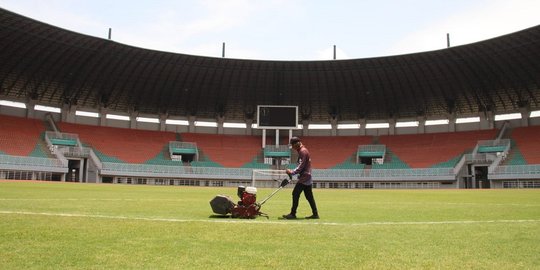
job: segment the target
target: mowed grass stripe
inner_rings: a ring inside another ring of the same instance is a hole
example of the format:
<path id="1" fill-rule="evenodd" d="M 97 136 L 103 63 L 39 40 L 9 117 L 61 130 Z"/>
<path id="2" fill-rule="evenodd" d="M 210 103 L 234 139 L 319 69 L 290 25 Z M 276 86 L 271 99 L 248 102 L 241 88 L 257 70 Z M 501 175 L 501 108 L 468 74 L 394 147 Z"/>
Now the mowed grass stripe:
<path id="1" fill-rule="evenodd" d="M 0 211 L 0 214 L 10 215 L 41 215 L 46 216 L 69 217 L 97 218 L 110 219 L 133 220 L 153 221 L 162 222 L 182 222 L 180 223 L 191 222 L 220 223 L 234 223 L 257 224 L 269 224 L 290 225 L 295 224 L 300 225 L 304 225 L 308 222 L 311 224 L 319 225 L 342 226 L 363 226 L 386 225 L 435 225 L 458 224 L 499 223 L 531 223 L 540 222 L 540 219 L 520 220 L 465 220 L 443 221 L 414 221 L 392 222 L 391 221 L 383 222 L 344 223 L 311 221 L 289 220 L 278 221 L 264 220 L 264 218 L 258 220 L 252 219 L 212 218 L 195 220 L 197 219 L 185 219 L 150 217 L 111 216 L 103 215 L 95 215 L 71 213 L 47 213 L 12 211 Z"/>

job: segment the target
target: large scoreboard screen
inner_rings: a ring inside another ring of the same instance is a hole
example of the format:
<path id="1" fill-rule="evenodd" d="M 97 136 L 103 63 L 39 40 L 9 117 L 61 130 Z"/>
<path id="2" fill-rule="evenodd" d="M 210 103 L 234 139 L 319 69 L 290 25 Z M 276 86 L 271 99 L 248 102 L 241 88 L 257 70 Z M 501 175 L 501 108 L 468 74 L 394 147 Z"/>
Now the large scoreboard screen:
<path id="1" fill-rule="evenodd" d="M 296 129 L 298 126 L 298 106 L 292 106 L 270 105 L 257 105 L 257 118 L 258 128 L 279 129 Z"/>

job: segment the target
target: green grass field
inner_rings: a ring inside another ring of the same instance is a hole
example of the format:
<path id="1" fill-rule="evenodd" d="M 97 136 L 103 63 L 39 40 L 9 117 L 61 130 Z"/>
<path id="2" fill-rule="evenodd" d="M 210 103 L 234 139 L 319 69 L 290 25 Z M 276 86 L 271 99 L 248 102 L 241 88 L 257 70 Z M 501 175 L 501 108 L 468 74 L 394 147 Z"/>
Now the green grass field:
<path id="1" fill-rule="evenodd" d="M 262 207 L 262 211 L 270 215 L 270 219 L 245 220 L 213 217 L 209 202 L 216 194 L 226 194 L 236 199 L 236 188 L 231 188 L 90 184 L 0 181 L 0 269 L 352 269 L 540 269 L 540 190 L 350 190 L 314 189 L 321 216 L 320 220 L 301 219 L 293 221 L 278 219 L 290 209 L 291 188 L 280 191 Z M 310 215 L 310 209 L 302 196 L 298 216 Z M 260 188 L 257 196 L 260 201 L 274 190 Z"/>

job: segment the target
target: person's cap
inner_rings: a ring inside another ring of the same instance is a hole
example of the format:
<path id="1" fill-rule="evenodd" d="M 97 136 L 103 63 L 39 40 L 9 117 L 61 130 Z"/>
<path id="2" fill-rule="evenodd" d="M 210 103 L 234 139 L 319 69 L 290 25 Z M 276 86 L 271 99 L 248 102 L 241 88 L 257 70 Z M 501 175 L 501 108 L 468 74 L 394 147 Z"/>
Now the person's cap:
<path id="1" fill-rule="evenodd" d="M 299 137 L 294 136 L 294 137 L 291 138 L 289 144 L 292 145 L 293 145 L 301 141 Z"/>

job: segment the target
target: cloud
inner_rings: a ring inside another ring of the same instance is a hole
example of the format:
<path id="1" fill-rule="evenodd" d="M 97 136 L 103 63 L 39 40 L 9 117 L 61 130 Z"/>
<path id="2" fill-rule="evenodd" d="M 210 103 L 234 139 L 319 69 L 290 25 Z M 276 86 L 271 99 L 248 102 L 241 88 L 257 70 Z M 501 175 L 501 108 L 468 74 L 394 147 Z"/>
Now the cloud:
<path id="1" fill-rule="evenodd" d="M 190 10 L 186 11 L 181 5 L 163 7 L 153 11 L 153 18 L 146 18 L 139 24 L 131 25 L 129 29 L 122 29 L 114 38 L 120 42 L 130 44 L 137 44 L 142 47 L 191 54 L 213 56 L 221 56 L 221 43 L 233 39 L 251 26 L 250 22 L 260 14 L 268 10 L 277 8 L 282 1 L 267 1 L 232 0 L 228 1 L 207 0 L 198 2 L 198 4 L 190 6 Z M 241 58 L 248 58 L 252 55 L 259 55 L 255 51 L 237 50 Z M 248 53 L 244 56 L 241 51 Z M 233 51 L 228 49 L 233 56 Z"/>
<path id="2" fill-rule="evenodd" d="M 400 1 L 398 5 L 391 1 L 372 3 L 361 1 L 342 3 L 292 0 L 210 0 L 188 1 L 166 0 L 155 1 L 101 0 L 86 1 L 58 0 L 1 0 L 2 7 L 46 23 L 84 34 L 106 38 L 108 29 L 112 28 L 112 39 L 118 42 L 138 47 L 180 53 L 220 57 L 222 41 L 227 43 L 226 58 L 290 60 L 331 60 L 333 56 L 332 43 L 337 43 L 337 59 L 348 59 L 351 54 L 356 58 L 361 57 L 383 56 L 433 50 L 446 48 L 446 33 L 450 33 L 451 45 L 455 46 L 479 41 L 510 33 L 540 24 L 540 17 L 536 14 L 540 7 L 540 0 L 480 0 L 441 4 L 427 1 Z M 426 11 L 416 6 L 421 5 Z"/>
<path id="3" fill-rule="evenodd" d="M 427 27 L 411 33 L 403 38 L 387 50 L 388 55 L 409 53 L 441 49 L 446 48 L 446 33 L 450 33 L 450 40 L 451 46 L 455 46 L 473 43 L 518 31 L 527 28 L 532 27 L 540 23 L 540 18 L 537 11 L 540 10 L 540 1 L 528 0 L 522 1 L 488 1 L 481 5 L 477 5 L 473 8 L 465 10 L 460 13 L 451 15 L 438 21 Z"/>

